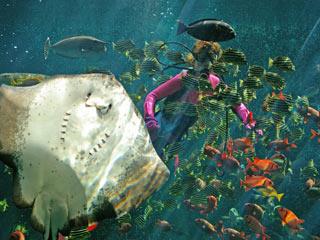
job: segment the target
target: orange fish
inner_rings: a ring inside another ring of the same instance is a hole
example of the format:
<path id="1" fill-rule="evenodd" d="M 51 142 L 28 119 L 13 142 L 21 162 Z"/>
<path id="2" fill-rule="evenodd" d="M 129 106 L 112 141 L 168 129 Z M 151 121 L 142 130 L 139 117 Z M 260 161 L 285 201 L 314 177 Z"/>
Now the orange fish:
<path id="1" fill-rule="evenodd" d="M 285 151 L 283 150 L 289 151 L 291 147 L 292 148 L 297 148 L 297 145 L 293 143 L 289 143 L 288 140 L 288 138 L 283 139 L 285 140 L 277 139 L 279 140 L 275 140 L 269 143 L 269 147 L 274 149 L 276 152 Z"/>
<path id="2" fill-rule="evenodd" d="M 242 138 L 234 139 L 233 142 L 233 150 L 236 151 L 240 150 L 246 153 L 250 150 L 253 152 L 254 152 L 254 149 L 253 144 L 250 138 L 246 137 Z"/>
<path id="3" fill-rule="evenodd" d="M 215 196 L 212 195 L 207 197 L 207 207 L 204 209 L 200 210 L 200 214 L 207 214 L 215 210 L 216 209 L 217 209 L 218 200 L 217 199 Z"/>
<path id="4" fill-rule="evenodd" d="M 255 172 L 260 171 L 258 170 L 264 171 L 264 174 L 266 174 L 272 171 L 274 171 L 278 169 L 280 167 L 276 163 L 269 159 L 260 159 L 256 157 L 255 156 L 253 163 L 248 157 L 247 160 L 247 165 L 246 170 L 247 172 L 249 168 L 250 169 Z"/>
<path id="5" fill-rule="evenodd" d="M 300 219 L 290 210 L 286 208 L 282 207 L 280 207 L 279 209 L 278 207 L 278 212 L 282 221 L 282 225 L 288 225 L 292 230 L 297 232 L 304 229 L 299 226 L 299 225 L 305 222 L 303 221 L 305 220 Z"/>
<path id="6" fill-rule="evenodd" d="M 320 132 L 318 132 L 313 129 L 311 129 L 311 135 L 310 139 L 312 139 L 316 137 L 318 137 L 318 141 L 320 144 Z"/>
<path id="7" fill-rule="evenodd" d="M 25 240 L 25 236 L 21 231 L 17 230 L 13 232 L 10 234 L 10 240 Z"/>
<path id="8" fill-rule="evenodd" d="M 240 186 L 245 186 L 245 191 L 249 191 L 252 188 L 256 187 L 260 187 L 265 186 L 263 187 L 273 186 L 273 182 L 270 179 L 263 176 L 254 176 L 256 175 L 248 176 L 249 175 L 245 176 L 245 180 L 240 180 Z"/>

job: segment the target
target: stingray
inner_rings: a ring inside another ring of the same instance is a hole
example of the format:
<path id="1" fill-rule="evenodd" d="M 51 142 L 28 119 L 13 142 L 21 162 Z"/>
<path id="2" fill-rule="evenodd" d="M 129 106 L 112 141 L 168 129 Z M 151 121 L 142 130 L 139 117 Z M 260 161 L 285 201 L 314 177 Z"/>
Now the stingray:
<path id="1" fill-rule="evenodd" d="M 13 200 L 18 207 L 32 207 L 31 224 L 38 231 L 43 233 L 44 239 L 55 238 L 58 232 L 66 232 L 75 227 L 83 226 L 92 221 L 99 221 L 106 218 L 117 217 L 121 216 L 139 205 L 155 191 L 168 179 L 169 171 L 157 154 L 151 142 L 146 128 L 143 119 L 122 85 L 110 74 L 84 74 L 80 75 L 60 75 L 48 77 L 36 85 L 26 87 L 0 86 L 0 159 L 7 165 L 13 169 Z"/>

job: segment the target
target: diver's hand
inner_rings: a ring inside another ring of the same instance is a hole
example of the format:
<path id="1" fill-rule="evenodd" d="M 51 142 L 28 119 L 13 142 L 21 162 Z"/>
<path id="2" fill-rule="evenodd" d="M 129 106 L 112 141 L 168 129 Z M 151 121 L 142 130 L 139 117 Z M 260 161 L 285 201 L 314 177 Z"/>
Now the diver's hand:
<path id="1" fill-rule="evenodd" d="M 150 136 L 151 140 L 152 141 L 156 140 L 158 136 L 158 130 L 160 127 L 157 121 L 154 117 L 145 117 L 145 122 Z"/>
<path id="2" fill-rule="evenodd" d="M 145 120 L 146 125 L 149 131 L 150 130 L 155 130 L 160 128 L 160 127 L 157 121 L 154 117 L 146 117 Z"/>
<path id="3" fill-rule="evenodd" d="M 256 124 L 256 121 L 254 120 L 249 123 L 245 124 L 245 127 L 248 129 L 255 131 L 255 133 L 259 135 L 259 136 L 263 136 L 263 130 L 261 129 L 257 129 L 255 128 Z"/>

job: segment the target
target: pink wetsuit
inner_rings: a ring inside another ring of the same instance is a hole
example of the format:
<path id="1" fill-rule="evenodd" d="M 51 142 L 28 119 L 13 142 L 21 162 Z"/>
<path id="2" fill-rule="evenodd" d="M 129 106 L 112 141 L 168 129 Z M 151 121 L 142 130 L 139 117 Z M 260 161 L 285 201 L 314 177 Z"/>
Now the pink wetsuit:
<path id="1" fill-rule="evenodd" d="M 183 71 L 156 88 L 147 95 L 144 104 L 144 119 L 152 122 L 147 123 L 147 127 L 150 129 L 154 128 L 158 128 L 157 123 L 154 117 L 155 105 L 157 101 L 162 99 L 173 94 L 178 91 L 182 88 L 182 83 L 181 78 L 187 75 L 187 71 Z M 256 122 L 253 119 L 249 120 L 250 112 L 244 104 L 242 103 L 233 106 L 233 110 L 245 125 L 246 127 L 250 129 L 254 127 Z M 183 97 L 183 101 L 190 102 L 196 104 L 198 101 L 199 92 L 195 90 L 191 90 L 186 93 Z M 220 81 L 219 77 L 212 73 L 209 73 L 208 79 L 211 85 L 213 90 L 219 85 Z"/>

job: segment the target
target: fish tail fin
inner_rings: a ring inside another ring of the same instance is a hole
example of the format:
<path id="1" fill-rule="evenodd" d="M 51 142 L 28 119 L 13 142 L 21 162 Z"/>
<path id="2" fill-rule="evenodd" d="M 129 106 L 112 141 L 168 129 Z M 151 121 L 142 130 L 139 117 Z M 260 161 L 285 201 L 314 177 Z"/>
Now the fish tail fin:
<path id="1" fill-rule="evenodd" d="M 281 200 L 284 195 L 284 193 L 280 193 L 282 194 L 277 194 L 277 198 L 280 203 Z"/>
<path id="2" fill-rule="evenodd" d="M 180 20 L 178 20 L 178 24 L 177 35 L 179 35 L 183 33 L 187 30 L 187 26 Z"/>
<path id="3" fill-rule="evenodd" d="M 51 48 L 50 38 L 48 37 L 45 42 L 44 47 L 44 53 L 45 61 L 48 57 L 50 48 Z"/>
<path id="4" fill-rule="evenodd" d="M 317 132 L 313 129 L 311 129 L 311 135 L 310 139 L 312 139 L 316 137 L 317 136 Z"/>
<path id="5" fill-rule="evenodd" d="M 273 59 L 269 57 L 268 64 L 268 68 L 271 68 L 273 64 Z"/>

